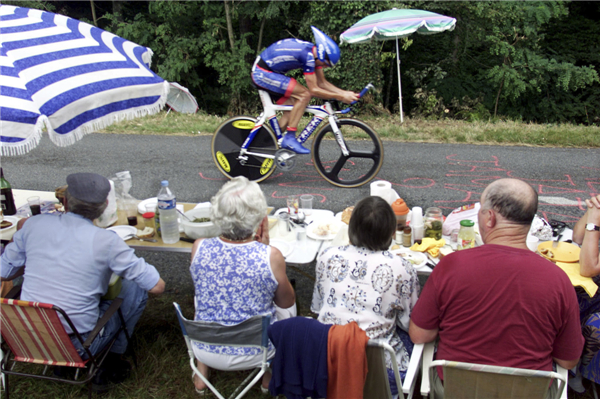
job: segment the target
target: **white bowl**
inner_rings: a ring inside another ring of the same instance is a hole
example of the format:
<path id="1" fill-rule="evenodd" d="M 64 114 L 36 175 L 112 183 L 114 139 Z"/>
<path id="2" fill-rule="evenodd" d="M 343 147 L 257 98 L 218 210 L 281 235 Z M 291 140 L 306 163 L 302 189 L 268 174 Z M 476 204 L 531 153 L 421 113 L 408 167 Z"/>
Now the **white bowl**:
<path id="1" fill-rule="evenodd" d="M 181 223 L 183 226 L 185 234 L 189 237 L 193 239 L 214 237 L 219 235 L 219 229 L 211 222 L 195 223 L 191 222 L 184 217 L 181 217 Z M 193 209 L 184 213 L 189 219 L 193 220 L 196 218 L 210 217 L 210 206 L 205 208 L 199 208 Z"/>

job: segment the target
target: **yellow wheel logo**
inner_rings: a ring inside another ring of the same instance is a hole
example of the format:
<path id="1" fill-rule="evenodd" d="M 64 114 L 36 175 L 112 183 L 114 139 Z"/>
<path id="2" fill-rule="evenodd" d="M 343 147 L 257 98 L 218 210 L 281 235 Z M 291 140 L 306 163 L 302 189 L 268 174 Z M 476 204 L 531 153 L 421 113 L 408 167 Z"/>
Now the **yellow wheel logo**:
<path id="1" fill-rule="evenodd" d="M 260 169 L 260 174 L 263 175 L 264 175 L 269 172 L 269 171 L 272 167 L 274 162 L 273 159 L 267 158 L 263 161 L 263 162 Z"/>
<path id="2" fill-rule="evenodd" d="M 253 129 L 255 127 L 255 123 L 251 121 L 245 120 L 239 120 L 232 123 L 233 127 L 238 129 L 249 130 Z"/>
<path id="3" fill-rule="evenodd" d="M 230 172 L 230 167 L 229 163 L 227 159 L 223 153 L 219 151 L 217 151 L 216 154 L 217 161 L 224 171 L 229 172 Z"/>

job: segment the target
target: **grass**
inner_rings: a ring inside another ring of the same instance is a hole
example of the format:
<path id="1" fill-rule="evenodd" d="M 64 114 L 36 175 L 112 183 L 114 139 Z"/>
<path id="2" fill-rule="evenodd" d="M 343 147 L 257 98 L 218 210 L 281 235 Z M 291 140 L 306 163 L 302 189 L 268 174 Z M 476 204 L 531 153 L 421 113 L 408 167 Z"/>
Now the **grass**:
<path id="1" fill-rule="evenodd" d="M 432 142 L 441 143 L 517 145 L 584 148 L 600 148 L 600 126 L 584 126 L 569 124 L 541 124 L 523 123 L 514 121 L 472 122 L 449 120 L 429 120 L 405 118 L 401 125 L 398 115 L 389 116 L 367 117 L 358 117 L 374 128 L 384 140 L 393 140 L 413 142 Z M 168 135 L 212 135 L 217 128 L 227 117 L 217 116 L 198 113 L 194 115 L 162 112 L 155 115 L 117 123 L 99 132 L 105 133 Z M 306 117 L 299 123 L 301 128 L 310 120 Z"/>

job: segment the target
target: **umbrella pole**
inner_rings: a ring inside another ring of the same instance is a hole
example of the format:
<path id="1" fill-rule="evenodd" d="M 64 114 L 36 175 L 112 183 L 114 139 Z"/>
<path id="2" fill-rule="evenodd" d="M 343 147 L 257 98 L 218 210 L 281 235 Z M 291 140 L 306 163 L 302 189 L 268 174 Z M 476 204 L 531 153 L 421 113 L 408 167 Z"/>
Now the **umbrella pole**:
<path id="1" fill-rule="evenodd" d="M 399 97 L 399 102 L 400 120 L 402 124 L 403 122 L 403 116 L 402 97 L 401 84 L 400 63 L 401 63 L 399 55 L 399 50 L 398 39 L 396 36 L 396 42 L 397 62 L 398 81 Z"/>

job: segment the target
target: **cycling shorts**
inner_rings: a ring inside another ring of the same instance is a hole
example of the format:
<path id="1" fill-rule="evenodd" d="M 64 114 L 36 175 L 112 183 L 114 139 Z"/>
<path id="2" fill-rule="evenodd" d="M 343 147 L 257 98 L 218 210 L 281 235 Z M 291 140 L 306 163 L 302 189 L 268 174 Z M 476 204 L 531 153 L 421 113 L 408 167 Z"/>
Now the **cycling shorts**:
<path id="1" fill-rule="evenodd" d="M 265 62 L 258 57 L 253 66 L 251 76 L 253 82 L 259 89 L 267 91 L 270 95 L 273 101 L 277 104 L 283 104 L 289 99 L 297 83 L 295 79 L 282 74 L 277 73 L 269 69 Z"/>

